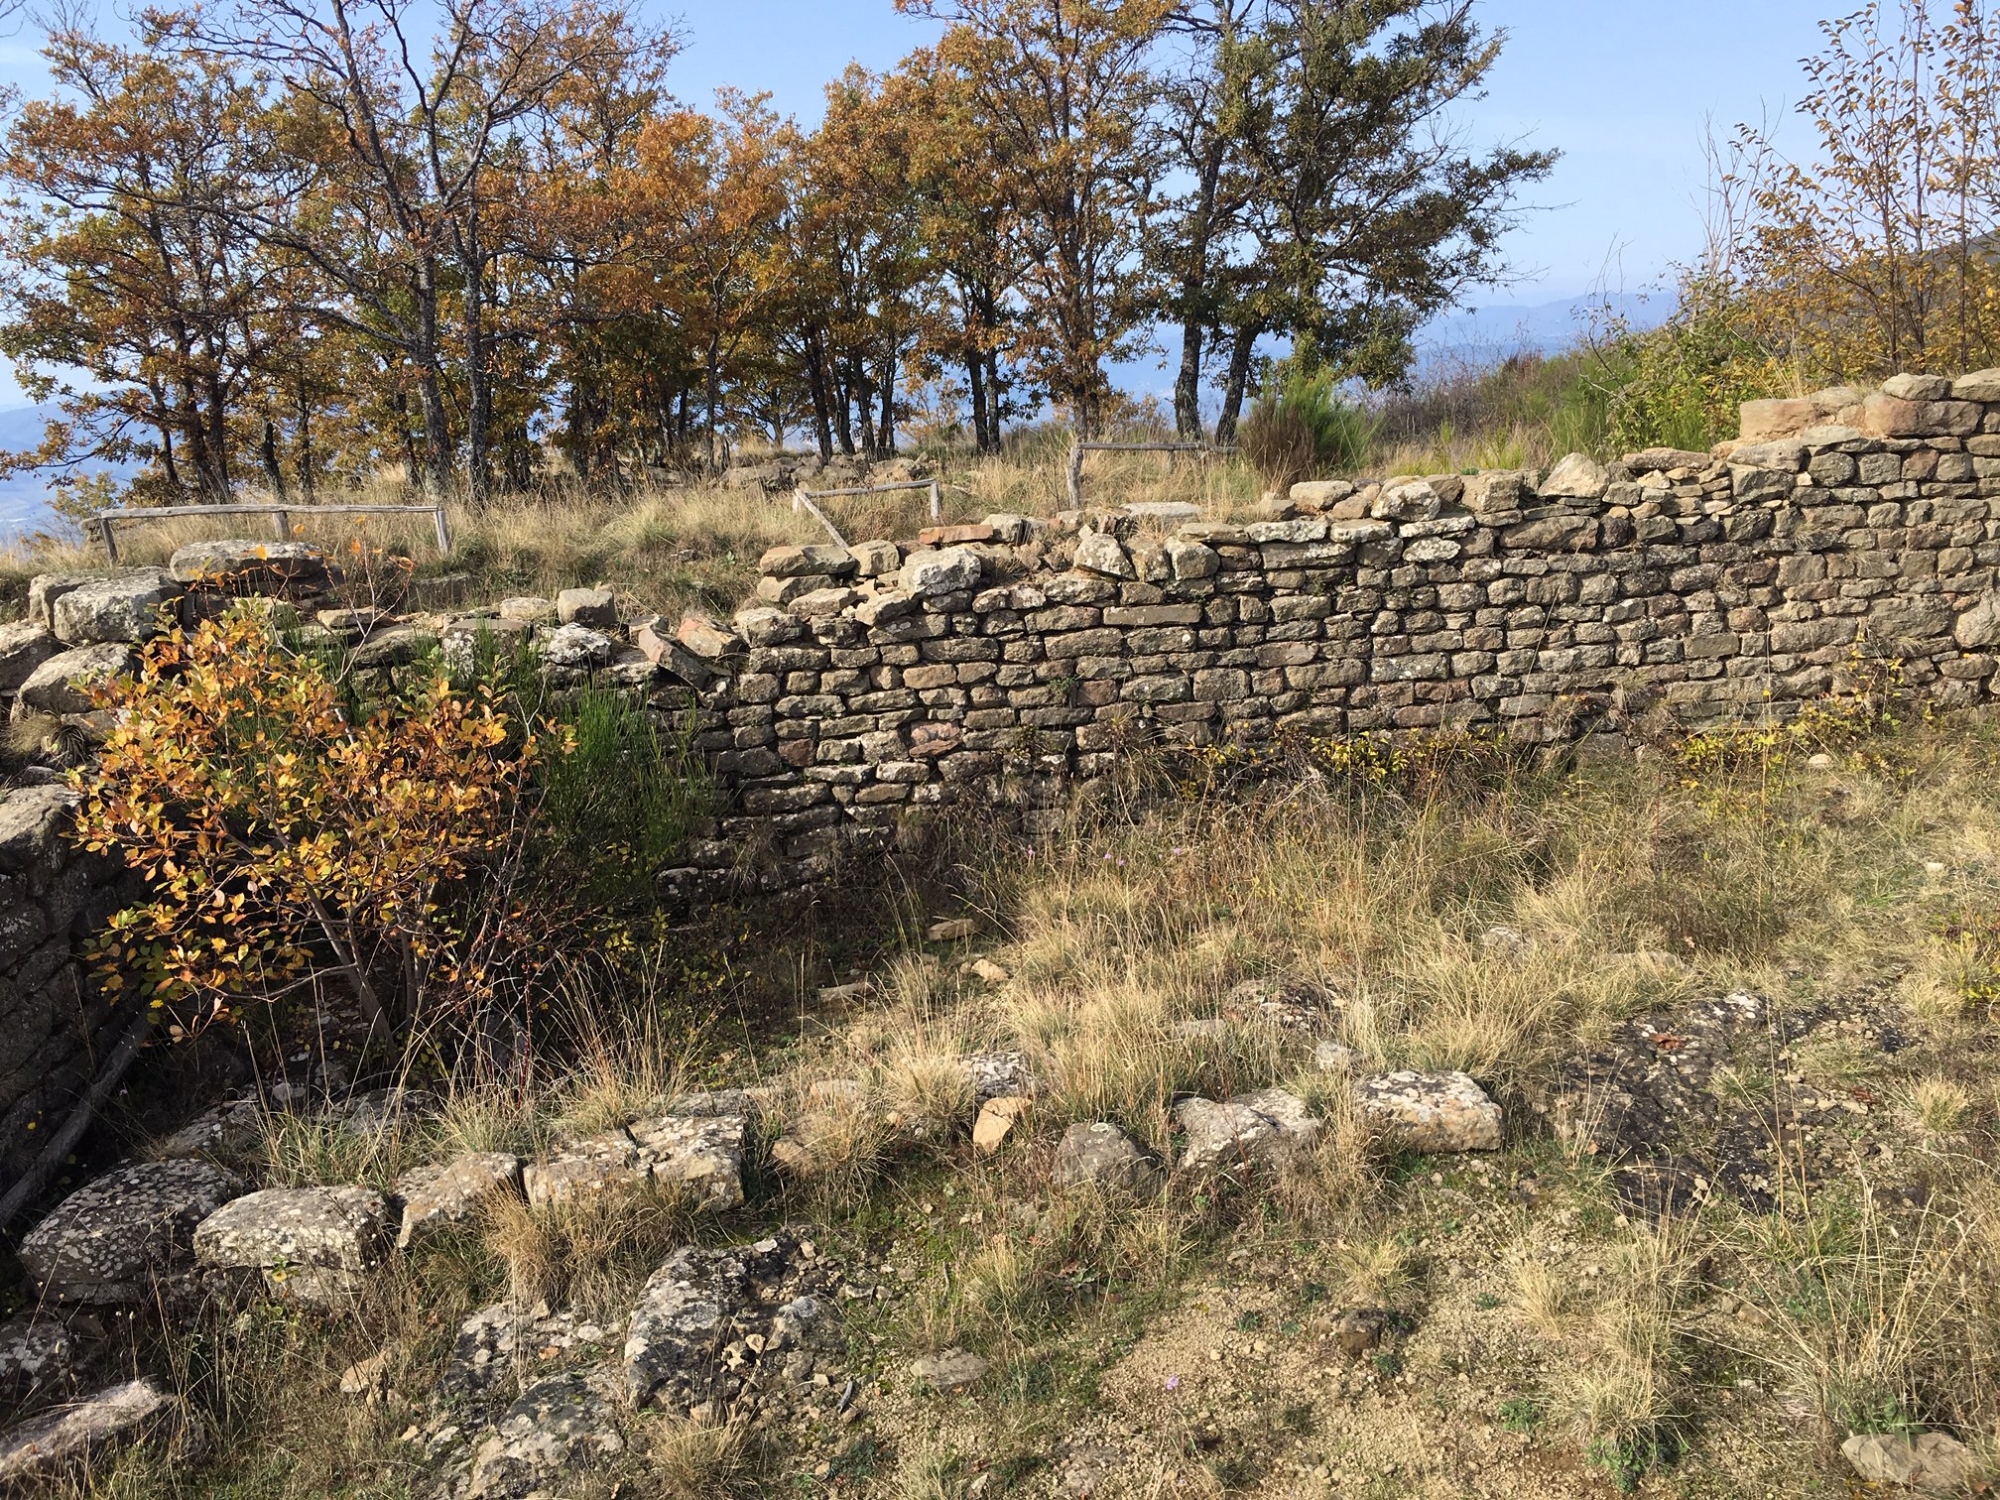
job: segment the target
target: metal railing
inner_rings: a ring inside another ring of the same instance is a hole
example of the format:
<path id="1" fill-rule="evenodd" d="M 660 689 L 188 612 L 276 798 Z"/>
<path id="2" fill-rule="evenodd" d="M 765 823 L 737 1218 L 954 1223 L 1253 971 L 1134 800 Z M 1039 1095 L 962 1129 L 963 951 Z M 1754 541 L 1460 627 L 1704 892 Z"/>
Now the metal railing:
<path id="1" fill-rule="evenodd" d="M 1082 503 L 1081 486 L 1084 455 L 1092 451 L 1121 452 L 1165 452 L 1171 455 L 1188 451 L 1205 456 L 1230 454 L 1236 451 L 1234 445 L 1218 446 L 1200 443 L 1166 442 L 1139 442 L 1125 443 L 1102 441 L 1079 441 L 1072 445 L 1068 466 L 1067 489 L 1071 509 L 1080 508 Z"/>
<path id="2" fill-rule="evenodd" d="M 941 522 L 941 486 L 939 480 L 917 480 L 823 490 L 810 490 L 800 487 L 794 490 L 793 501 L 794 509 L 803 509 L 815 517 L 828 532 L 838 546 L 846 548 L 848 544 L 833 523 L 813 502 L 820 499 L 915 490 L 928 490 L 930 516 L 933 523 Z"/>
<path id="3" fill-rule="evenodd" d="M 350 504 L 334 503 L 297 506 L 247 504 L 214 504 L 101 510 L 92 518 L 100 532 L 110 563 L 119 562 L 112 524 L 205 515 L 267 515 L 275 518 L 274 530 L 277 540 L 290 540 L 292 514 L 428 514 L 433 518 L 439 554 L 449 556 L 452 542 L 443 505 Z"/>

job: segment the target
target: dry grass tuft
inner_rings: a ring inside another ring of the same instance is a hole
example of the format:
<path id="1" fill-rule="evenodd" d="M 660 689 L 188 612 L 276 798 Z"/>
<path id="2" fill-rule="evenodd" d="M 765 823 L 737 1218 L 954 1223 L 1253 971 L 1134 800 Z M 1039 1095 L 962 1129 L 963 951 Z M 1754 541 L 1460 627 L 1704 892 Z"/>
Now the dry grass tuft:
<path id="1" fill-rule="evenodd" d="M 485 1246 L 507 1269 L 511 1299 L 524 1308 L 545 1301 L 553 1306 L 567 1304 L 601 1315 L 619 1317 L 629 1312 L 631 1298 L 653 1267 L 686 1238 L 690 1225 L 685 1206 L 645 1183 L 576 1194 L 552 1203 L 537 1206 L 509 1196 L 496 1197 L 490 1206 L 485 1233 Z"/>
<path id="2" fill-rule="evenodd" d="M 756 1433 L 746 1422 L 702 1423 L 679 1417 L 665 1417 L 650 1427 L 645 1447 L 662 1500 L 736 1500 L 764 1493 L 764 1463 Z"/>

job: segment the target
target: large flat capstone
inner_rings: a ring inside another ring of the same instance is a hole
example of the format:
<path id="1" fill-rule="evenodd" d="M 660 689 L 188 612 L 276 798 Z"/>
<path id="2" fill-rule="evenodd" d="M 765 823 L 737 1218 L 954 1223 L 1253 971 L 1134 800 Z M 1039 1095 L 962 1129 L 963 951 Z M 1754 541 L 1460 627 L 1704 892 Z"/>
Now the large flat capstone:
<path id="1" fill-rule="evenodd" d="M 244 1184 L 231 1172 L 202 1160 L 172 1160 L 141 1164 L 116 1170 L 68 1197 L 21 1241 L 19 1257 L 43 1296 L 58 1301 L 113 1304 L 143 1301 L 157 1278 L 190 1262 L 195 1228 L 244 1191 Z"/>
<path id="2" fill-rule="evenodd" d="M 52 632 L 65 644 L 79 646 L 112 642 L 139 642 L 160 633 L 168 622 L 163 611 L 183 593 L 182 585 L 162 569 L 145 569 L 87 582 L 59 596 L 52 609 Z"/>

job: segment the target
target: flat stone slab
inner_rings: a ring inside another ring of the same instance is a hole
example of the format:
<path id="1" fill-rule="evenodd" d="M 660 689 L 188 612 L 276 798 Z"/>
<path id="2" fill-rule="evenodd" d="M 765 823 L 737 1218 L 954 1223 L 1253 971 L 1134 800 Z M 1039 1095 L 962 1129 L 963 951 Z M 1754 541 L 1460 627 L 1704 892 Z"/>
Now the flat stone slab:
<path id="1" fill-rule="evenodd" d="M 237 1175 L 203 1160 L 170 1160 L 125 1167 L 98 1179 L 64 1200 L 23 1239 L 18 1254 L 43 1295 L 57 1301 L 112 1304 L 142 1302 L 157 1278 L 190 1262 L 195 1228 L 246 1189 Z"/>
<path id="2" fill-rule="evenodd" d="M 148 1378 L 103 1389 L 79 1401 L 55 1407 L 0 1433 L 0 1486 L 50 1480 L 65 1470 L 84 1465 L 109 1450 L 138 1440 L 176 1409 L 175 1399 Z"/>
<path id="3" fill-rule="evenodd" d="M 417 1169 L 404 1174 L 397 1182 L 397 1194 L 403 1201 L 402 1221 L 396 1244 L 405 1248 L 421 1234 L 450 1225 L 461 1224 L 477 1216 L 495 1197 L 522 1193 L 522 1163 L 512 1153 L 465 1153 L 442 1165 Z"/>
<path id="4" fill-rule="evenodd" d="M 1161 1164 L 1115 1124 L 1103 1121 L 1073 1124 L 1066 1130 L 1055 1155 L 1054 1172 L 1057 1182 L 1065 1186 L 1089 1185 L 1104 1193 L 1147 1201 L 1157 1196 L 1166 1181 Z"/>
<path id="5" fill-rule="evenodd" d="M 571 588 L 560 591 L 556 600 L 558 621 L 563 624 L 575 624 L 598 629 L 614 628 L 619 624 L 614 592 L 607 588 Z"/>
<path id="6" fill-rule="evenodd" d="M 382 1194 L 359 1186 L 269 1189 L 238 1198 L 206 1218 L 194 1232 L 194 1250 L 201 1265 L 225 1269 L 251 1268 L 269 1270 L 308 1268 L 354 1273 L 369 1270 L 381 1260 L 387 1248 L 387 1206 Z M 302 1278 L 302 1285 L 318 1283 L 326 1278 Z"/>
<path id="7" fill-rule="evenodd" d="M 640 1164 L 661 1187 L 690 1190 L 701 1208 L 720 1212 L 740 1206 L 744 1200 L 742 1177 L 748 1122 L 743 1115 L 700 1116 L 671 1114 L 635 1122 L 627 1128 L 637 1148 Z"/>
<path id="8" fill-rule="evenodd" d="M 610 1395 L 587 1375 L 573 1371 L 535 1383 L 508 1408 L 474 1458 L 468 1494 L 476 1500 L 521 1500 L 530 1495 L 566 1493 L 549 1487 L 562 1484 L 564 1476 L 583 1473 L 621 1452 L 624 1444 L 617 1427 L 617 1408 Z"/>
<path id="9" fill-rule="evenodd" d="M 1180 1165 L 1183 1170 L 1205 1173 L 1275 1164 L 1288 1159 L 1317 1139 L 1322 1127 L 1296 1096 L 1275 1087 L 1220 1103 L 1202 1098 L 1187 1099 L 1174 1108 L 1175 1120 L 1186 1134 L 1186 1146 Z"/>
<path id="10" fill-rule="evenodd" d="M 327 555 L 314 545 L 299 541 L 262 541 L 238 538 L 190 543 L 176 550 L 169 559 L 168 570 L 174 579 L 185 585 L 205 584 L 236 593 L 256 593 L 289 586 L 303 590 L 323 587 L 328 579 Z"/>
<path id="11" fill-rule="evenodd" d="M 1458 1072 L 1430 1073 L 1404 1071 L 1362 1079 L 1356 1089 L 1356 1101 L 1363 1118 L 1378 1137 L 1400 1149 L 1426 1153 L 1457 1153 L 1500 1149 L 1504 1116 L 1501 1109 L 1470 1076 Z"/>
<path id="12" fill-rule="evenodd" d="M 1969 1448 L 1947 1434 L 1932 1432 L 1914 1438 L 1902 1433 L 1853 1434 L 1842 1443 L 1841 1452 L 1860 1478 L 1871 1485 L 1907 1486 L 1930 1492 L 1960 1492 L 1979 1476 L 1976 1462 Z"/>
<path id="13" fill-rule="evenodd" d="M 921 1357 L 911 1362 L 911 1375 L 940 1394 L 971 1387 L 984 1378 L 990 1369 L 990 1363 L 981 1356 L 958 1349 L 951 1349 L 936 1355 Z"/>
<path id="14" fill-rule="evenodd" d="M 42 662 L 26 678 L 17 692 L 17 708 L 57 715 L 88 713 L 96 707 L 92 690 L 134 670 L 138 661 L 129 647 L 119 641 L 71 648 Z"/>
<path id="15" fill-rule="evenodd" d="M 544 1160 L 526 1165 L 522 1175 L 529 1204 L 542 1207 L 575 1196 L 635 1185 L 645 1180 L 647 1169 L 640 1161 L 638 1149 L 629 1136 L 622 1131 L 576 1141 Z"/>
<path id="16" fill-rule="evenodd" d="M 68 591 L 55 600 L 52 611 L 52 630 L 59 640 L 72 646 L 148 640 L 163 630 L 163 607 L 172 604 L 183 592 L 182 585 L 162 569 L 144 569 L 91 581 Z"/>
<path id="17" fill-rule="evenodd" d="M 810 1379 L 817 1362 L 841 1350 L 843 1342 L 831 1299 L 819 1293 L 825 1262 L 791 1231 L 748 1245 L 714 1248 L 687 1246 L 675 1252 L 650 1277 L 637 1301 L 628 1328 L 624 1354 L 627 1398 L 637 1405 L 652 1400 L 681 1411 L 707 1403 L 726 1404 L 742 1390 L 742 1375 L 761 1361 L 775 1362 L 794 1380 Z"/>

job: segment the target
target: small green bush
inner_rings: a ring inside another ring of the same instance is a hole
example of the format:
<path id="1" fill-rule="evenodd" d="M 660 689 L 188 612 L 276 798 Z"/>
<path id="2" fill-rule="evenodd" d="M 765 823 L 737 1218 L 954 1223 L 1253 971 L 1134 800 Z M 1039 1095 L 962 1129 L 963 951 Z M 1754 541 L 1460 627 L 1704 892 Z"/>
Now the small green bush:
<path id="1" fill-rule="evenodd" d="M 1282 492 L 1295 483 L 1328 470 L 1354 471 L 1364 466 L 1374 443 L 1378 421 L 1369 411 L 1339 398 L 1330 372 L 1309 376 L 1292 371 L 1279 382 L 1276 389 L 1259 398 L 1243 427 L 1240 446 L 1269 488 Z"/>

